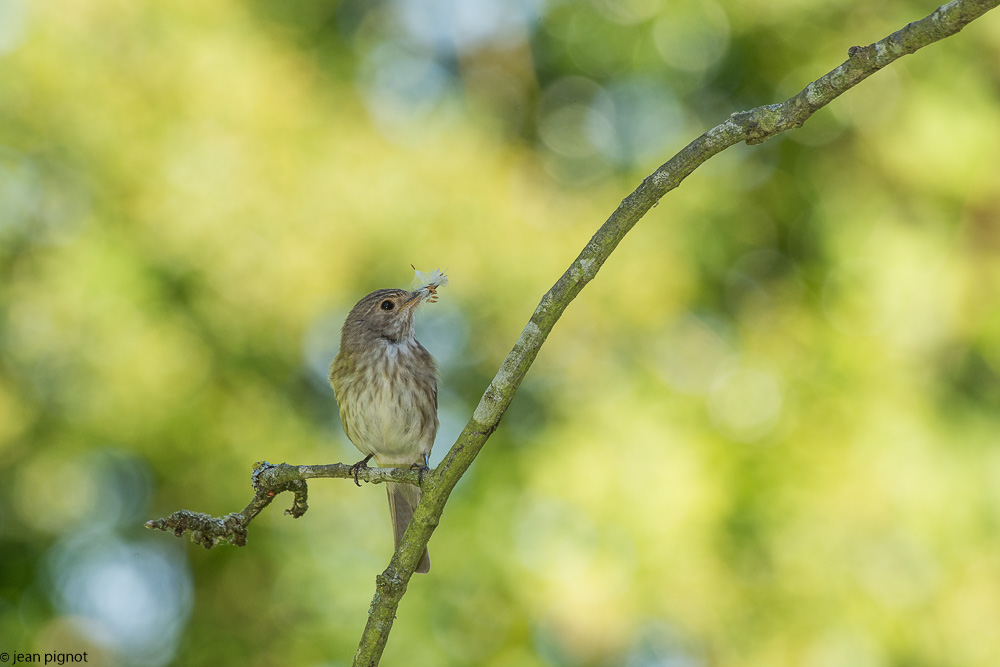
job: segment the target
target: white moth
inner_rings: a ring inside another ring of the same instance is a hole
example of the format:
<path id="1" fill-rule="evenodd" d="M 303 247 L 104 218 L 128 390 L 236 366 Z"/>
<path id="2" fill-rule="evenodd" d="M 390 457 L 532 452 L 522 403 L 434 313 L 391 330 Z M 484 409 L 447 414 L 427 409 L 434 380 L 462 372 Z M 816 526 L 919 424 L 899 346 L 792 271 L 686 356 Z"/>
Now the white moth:
<path id="1" fill-rule="evenodd" d="M 429 272 L 423 272 L 417 269 L 411 263 L 411 268 L 413 268 L 415 273 L 414 282 L 415 291 L 424 292 L 426 301 L 432 303 L 436 301 L 438 296 L 436 291 L 438 287 L 448 284 L 448 278 L 439 268 Z"/>

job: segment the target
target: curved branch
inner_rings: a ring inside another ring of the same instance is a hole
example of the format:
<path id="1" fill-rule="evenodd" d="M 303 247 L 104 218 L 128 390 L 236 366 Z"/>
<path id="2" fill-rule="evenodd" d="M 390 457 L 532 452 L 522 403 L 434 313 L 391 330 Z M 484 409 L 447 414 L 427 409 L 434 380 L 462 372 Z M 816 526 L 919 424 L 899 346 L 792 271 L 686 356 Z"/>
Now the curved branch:
<path id="1" fill-rule="evenodd" d="M 220 543 L 227 543 L 239 546 L 246 545 L 249 524 L 270 504 L 279 493 L 290 490 L 294 495 L 293 506 L 284 512 L 294 518 L 302 517 L 308 509 L 306 480 L 314 478 L 343 478 L 374 483 L 380 483 L 389 481 L 421 485 L 421 471 L 408 468 L 396 468 L 356 467 L 340 463 L 320 465 L 306 465 L 274 464 L 265 461 L 256 463 L 250 479 L 255 493 L 249 504 L 240 512 L 218 517 L 187 510 L 179 510 L 166 517 L 145 522 L 145 528 L 172 532 L 179 537 L 190 533 L 192 541 L 208 549 Z"/>
<path id="2" fill-rule="evenodd" d="M 801 126 L 811 115 L 869 76 L 903 56 L 960 31 L 963 27 L 999 4 L 1000 0 L 953 0 L 921 20 L 908 25 L 870 46 L 849 48 L 849 59 L 786 101 L 737 113 L 700 136 L 651 174 L 613 212 L 554 286 L 544 295 L 519 338 L 482 397 L 472 417 L 441 464 L 424 478 L 423 495 L 400 545 L 386 570 L 376 578 L 376 591 L 353 665 L 373 666 L 379 663 L 400 601 L 452 490 L 498 425 L 539 350 L 567 306 L 592 279 L 623 238 L 658 201 L 708 159 L 736 143 L 759 144 L 774 135 Z"/>

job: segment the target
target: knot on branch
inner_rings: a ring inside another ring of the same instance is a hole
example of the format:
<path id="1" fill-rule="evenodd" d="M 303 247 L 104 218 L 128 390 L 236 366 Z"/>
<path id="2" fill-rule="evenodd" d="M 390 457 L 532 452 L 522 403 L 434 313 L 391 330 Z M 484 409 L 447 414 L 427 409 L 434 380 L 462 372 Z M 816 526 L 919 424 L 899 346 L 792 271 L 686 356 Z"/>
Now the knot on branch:
<path id="1" fill-rule="evenodd" d="M 782 128 L 778 126 L 771 109 L 767 107 L 759 107 L 750 111 L 732 113 L 730 118 L 738 127 L 743 139 L 747 145 L 756 145 L 781 132 Z"/>

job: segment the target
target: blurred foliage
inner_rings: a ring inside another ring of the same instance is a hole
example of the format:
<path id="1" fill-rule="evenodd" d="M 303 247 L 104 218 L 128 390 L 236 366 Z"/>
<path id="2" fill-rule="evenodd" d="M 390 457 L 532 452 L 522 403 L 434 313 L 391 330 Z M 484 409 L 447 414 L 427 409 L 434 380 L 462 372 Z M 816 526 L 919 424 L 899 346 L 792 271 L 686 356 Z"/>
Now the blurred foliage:
<path id="1" fill-rule="evenodd" d="M 252 527 L 249 547 L 204 551 L 140 525 L 182 507 L 222 514 L 244 506 L 253 461 L 326 462 L 359 458 L 342 433 L 325 375 L 346 309 L 371 289 L 409 284 L 409 266 L 447 269 L 453 283 L 418 317 L 418 335 L 440 360 L 442 426 L 434 460 L 444 455 L 537 302 L 622 197 L 659 163 L 731 112 L 783 99 L 843 61 L 849 45 L 870 43 L 935 8 L 912 0 L 869 3 L 750 2 L 355 0 L 34 3 L 0 2 L 0 651 L 90 651 L 90 664 L 348 665 L 391 542 L 383 490 L 335 482 L 312 483 L 310 512 L 298 522 L 271 510 Z M 558 324 L 501 427 L 453 497 L 431 544 L 435 570 L 412 581 L 387 648 L 385 665 L 996 665 L 1000 650 L 1000 92 L 1000 19 L 989 14 L 958 35 L 880 71 L 798 130 L 756 147 L 736 146 L 709 162 L 643 220 Z"/>

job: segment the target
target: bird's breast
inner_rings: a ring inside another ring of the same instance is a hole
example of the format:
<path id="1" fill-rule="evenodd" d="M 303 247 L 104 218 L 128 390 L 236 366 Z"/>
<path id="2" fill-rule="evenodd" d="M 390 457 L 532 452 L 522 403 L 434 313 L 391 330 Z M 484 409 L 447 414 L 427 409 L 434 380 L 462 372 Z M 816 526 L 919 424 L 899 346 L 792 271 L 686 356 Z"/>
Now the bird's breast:
<path id="1" fill-rule="evenodd" d="M 365 454 L 373 454 L 379 464 L 409 464 L 420 460 L 422 454 L 429 453 L 437 429 L 435 368 L 429 354 L 413 339 L 399 343 L 381 341 L 360 359 L 354 370 L 334 385 L 346 432 L 354 444 Z"/>

